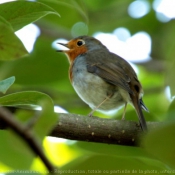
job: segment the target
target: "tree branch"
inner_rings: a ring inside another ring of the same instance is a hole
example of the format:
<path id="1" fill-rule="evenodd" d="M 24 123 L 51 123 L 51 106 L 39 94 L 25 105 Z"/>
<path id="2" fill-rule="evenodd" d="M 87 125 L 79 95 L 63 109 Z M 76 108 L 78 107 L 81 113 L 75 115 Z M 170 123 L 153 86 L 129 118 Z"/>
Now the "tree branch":
<path id="1" fill-rule="evenodd" d="M 73 114 L 59 114 L 59 119 L 57 124 L 55 127 L 49 135 L 50 136 L 74 140 L 104 143 L 131 146 L 140 146 L 141 141 L 142 137 L 145 133 L 143 133 L 140 127 L 137 122 L 132 121 L 124 120 L 105 119 L 97 117 L 92 117 L 84 116 Z M 159 122 L 147 122 L 148 127 L 148 131 L 161 125 L 163 123 Z M 4 129 L 9 125 L 0 122 L 0 129 Z M 13 116 L 8 115 L 11 117 Z M 1 115 L 1 110 L 0 113 Z"/>
<path id="2" fill-rule="evenodd" d="M 96 117 L 91 117 L 83 116 L 72 114 L 60 114 L 59 117 L 59 121 L 57 125 L 49 135 L 51 136 L 75 140 L 93 142 L 98 142 L 102 143 L 115 144 L 131 146 L 138 146 L 140 145 L 140 141 L 142 137 L 145 133 L 143 133 L 139 126 L 137 122 L 130 121 L 124 120 L 105 119 Z M 160 122 L 147 122 L 148 128 L 148 130 L 155 128 L 161 124 Z"/>
<path id="3" fill-rule="evenodd" d="M 2 122 L 3 120 L 3 124 L 5 124 L 4 128 L 1 122 L 1 129 L 5 129 L 7 127 L 11 128 L 11 129 L 19 135 L 27 144 L 37 156 L 39 156 L 47 168 L 49 172 L 54 172 L 54 167 L 51 163 L 47 158 L 43 152 L 41 147 L 39 145 L 37 141 L 32 134 L 28 129 L 29 128 L 24 126 L 26 125 L 21 125 L 13 116 L 11 112 L 10 112 L 4 108 L 0 107 L 0 118 Z"/>

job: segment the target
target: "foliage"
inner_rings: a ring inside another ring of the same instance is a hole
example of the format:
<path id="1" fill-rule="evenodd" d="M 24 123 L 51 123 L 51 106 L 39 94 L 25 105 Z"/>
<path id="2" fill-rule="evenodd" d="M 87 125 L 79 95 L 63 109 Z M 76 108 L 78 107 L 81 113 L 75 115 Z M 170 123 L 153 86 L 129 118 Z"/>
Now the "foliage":
<path id="1" fill-rule="evenodd" d="M 158 128 L 148 134 L 143 140 L 141 148 L 130 147 L 83 142 L 74 142 L 70 141 L 55 143 L 45 139 L 43 143 L 47 154 L 54 164 L 60 167 L 63 173 L 69 170 L 75 171 L 70 174 L 76 174 L 76 171 L 87 171 L 100 170 L 106 173 L 119 170 L 118 174 L 122 174 L 122 170 L 134 171 L 138 173 L 149 171 L 156 171 L 160 173 L 167 173 L 172 174 L 175 165 L 175 161 L 173 155 L 175 151 L 174 132 L 175 122 L 174 118 L 175 114 L 174 101 L 170 102 L 165 93 L 165 87 L 170 86 L 172 97 L 175 93 L 174 72 L 175 64 L 174 60 L 175 54 L 175 37 L 174 33 L 175 29 L 175 24 L 174 20 L 164 23 L 157 20 L 153 9 L 144 17 L 137 19 L 131 18 L 126 12 L 131 0 L 112 0 L 108 1 L 100 0 L 72 0 L 68 1 L 54 0 L 38 0 L 37 2 L 29 1 L 18 1 L 0 4 L 0 80 L 0 91 L 7 94 L 0 98 L 0 105 L 19 107 L 14 114 L 18 120 L 25 124 L 37 113 L 33 110 L 26 110 L 26 108 L 33 109 L 34 106 L 42 106 L 44 109 L 36 125 L 33 129 L 41 143 L 44 137 L 50 130 L 56 122 L 56 117 L 53 112 L 53 103 L 61 106 L 71 113 L 83 114 L 87 114 L 90 110 L 78 97 L 71 86 L 67 76 L 68 66 L 68 62 L 64 55 L 57 53 L 52 47 L 52 42 L 59 38 L 71 39 L 73 34 L 77 34 L 74 24 L 81 22 L 85 23 L 88 27 L 88 35 L 92 35 L 98 31 L 107 32 L 111 32 L 118 27 L 124 27 L 129 29 L 132 35 L 139 31 L 144 31 L 150 34 L 152 41 L 152 61 L 139 65 L 140 74 L 139 78 L 144 88 L 145 93 L 144 100 L 151 113 L 145 113 L 147 121 L 163 121 L 167 123 L 162 128 Z M 45 169 L 40 161 L 36 159 L 26 145 L 15 135 L 11 132 L 0 131 L 1 144 L 0 145 L 0 172 L 18 169 L 26 169 L 44 171 Z M 41 33 L 36 42 L 32 52 L 28 53 L 22 43 L 14 33 L 16 31 L 28 24 L 33 22 L 39 26 Z M 137 120 L 136 115 L 132 108 L 128 108 L 126 116 L 127 119 Z M 104 114 L 96 113 L 95 114 L 102 117 L 107 117 Z M 114 116 L 121 117 L 121 110 Z M 148 3 L 153 4 L 151 0 Z"/>

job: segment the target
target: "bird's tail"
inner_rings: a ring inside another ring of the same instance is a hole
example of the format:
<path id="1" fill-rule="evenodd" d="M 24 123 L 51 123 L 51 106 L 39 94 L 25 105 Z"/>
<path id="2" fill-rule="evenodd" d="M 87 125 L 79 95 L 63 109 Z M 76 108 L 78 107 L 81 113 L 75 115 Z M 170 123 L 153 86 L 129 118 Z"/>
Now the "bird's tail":
<path id="1" fill-rule="evenodd" d="M 139 101 L 142 109 L 146 111 L 147 112 L 149 112 L 148 108 L 146 107 L 142 99 L 142 97 Z"/>
<path id="2" fill-rule="evenodd" d="M 148 111 L 148 110 L 144 104 L 142 99 L 138 100 L 135 98 L 134 99 L 136 100 L 133 100 L 133 104 L 134 106 L 139 119 L 140 125 L 143 131 L 147 131 L 147 125 L 143 114 L 142 109 L 146 110 L 144 111 Z"/>

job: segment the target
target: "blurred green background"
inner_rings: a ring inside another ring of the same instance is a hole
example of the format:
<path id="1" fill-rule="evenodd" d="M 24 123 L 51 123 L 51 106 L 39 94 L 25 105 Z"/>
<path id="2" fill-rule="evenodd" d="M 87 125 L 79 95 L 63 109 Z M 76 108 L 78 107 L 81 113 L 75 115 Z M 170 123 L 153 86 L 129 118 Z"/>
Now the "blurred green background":
<path id="1" fill-rule="evenodd" d="M 37 0 L 56 11 L 60 16 L 53 14 L 44 15 L 33 23 L 39 27 L 40 33 L 35 42 L 33 49 L 27 56 L 11 61 L 0 61 L 0 79 L 2 80 L 12 76 L 16 76 L 16 81 L 8 91 L 7 94 L 17 92 L 31 90 L 42 92 L 48 94 L 53 100 L 55 105 L 58 105 L 70 113 L 87 115 L 91 110 L 86 104 L 82 102 L 73 89 L 69 81 L 68 74 L 69 65 L 66 57 L 64 54 L 56 52 L 57 48 L 53 47 L 54 40 L 62 39 L 69 40 L 78 35 L 86 35 L 93 36 L 98 33 L 114 34 L 114 30 L 122 27 L 128 30 L 132 37 L 139 32 L 145 32 L 151 37 L 151 49 L 149 61 L 145 61 L 137 60 L 133 61 L 138 70 L 138 76 L 143 86 L 144 92 L 144 101 L 150 112 L 145 114 L 146 120 L 151 121 L 160 121 L 167 122 L 165 126 L 156 130 L 145 138 L 142 148 L 137 148 L 122 146 L 73 141 L 60 140 L 56 141 L 50 138 L 46 138 L 43 143 L 47 154 L 54 164 L 62 168 L 62 170 L 102 170 L 104 175 L 113 170 L 135 170 L 136 172 L 149 170 L 162 171 L 166 169 L 172 170 L 175 166 L 175 161 L 170 152 L 175 150 L 175 143 L 174 139 L 175 127 L 174 115 L 175 111 L 173 97 L 175 93 L 174 73 L 175 67 L 175 25 L 174 16 L 169 16 L 158 8 L 163 2 L 162 9 L 171 8 L 175 10 L 175 3 L 169 0 L 165 1 L 157 0 L 112 0 L 108 1 L 104 0 Z M 21 28 L 19 25 L 14 25 L 8 18 L 0 3 L 0 14 L 12 25 L 14 32 Z M 127 108 L 126 119 L 138 120 L 136 114 L 131 106 Z M 44 169 L 39 161 L 35 159 L 28 168 L 35 169 Z M 111 115 L 111 117 L 121 119 L 123 108 L 116 113 Z M 17 109 L 16 115 L 24 116 L 29 114 L 25 110 Z M 109 117 L 108 115 L 96 112 L 95 115 L 102 117 Z M 10 169 L 9 165 L 2 162 L 3 169 Z M 24 23 L 22 27 L 32 22 L 32 20 Z M 144 46 L 142 39 L 137 42 Z M 0 46 L 0 54 L 3 52 Z M 27 31 L 24 38 L 28 36 Z M 16 6 L 12 5 L 12 10 Z M 168 3 L 173 3 L 169 6 L 168 7 Z M 28 9 L 28 3 L 25 8 Z M 37 6 L 36 11 L 40 9 Z M 9 53 L 11 48 L 9 45 Z M 156 150 L 160 145 L 160 149 Z M 165 150 L 165 154 L 161 152 Z M 134 51 L 137 52 L 137 47 Z"/>

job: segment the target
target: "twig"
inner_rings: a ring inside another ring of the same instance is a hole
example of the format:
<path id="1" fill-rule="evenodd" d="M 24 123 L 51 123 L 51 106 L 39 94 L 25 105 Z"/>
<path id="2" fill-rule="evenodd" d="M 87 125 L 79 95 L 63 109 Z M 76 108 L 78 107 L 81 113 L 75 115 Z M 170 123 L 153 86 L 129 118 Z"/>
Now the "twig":
<path id="1" fill-rule="evenodd" d="M 145 133 L 143 133 L 138 124 L 138 122 L 136 122 L 124 120 L 104 119 L 96 117 L 91 117 L 83 116 L 72 114 L 60 114 L 59 117 L 59 121 L 57 125 L 49 135 L 51 136 L 69 139 L 74 140 L 105 143 L 112 144 L 126 145 L 129 146 L 138 146 L 140 145 L 140 141 Z M 148 131 L 162 124 L 159 122 L 147 122 L 148 127 Z"/>
<path id="2" fill-rule="evenodd" d="M 43 152 L 41 147 L 40 147 L 38 143 L 28 128 L 25 127 L 25 125 L 20 124 L 13 116 L 11 112 L 2 107 L 0 107 L 0 116 L 1 120 L 5 122 L 9 128 L 10 128 L 18 134 L 27 144 L 37 156 L 39 156 L 47 168 L 49 172 L 54 172 L 54 167 L 51 163 L 47 158 Z"/>

